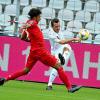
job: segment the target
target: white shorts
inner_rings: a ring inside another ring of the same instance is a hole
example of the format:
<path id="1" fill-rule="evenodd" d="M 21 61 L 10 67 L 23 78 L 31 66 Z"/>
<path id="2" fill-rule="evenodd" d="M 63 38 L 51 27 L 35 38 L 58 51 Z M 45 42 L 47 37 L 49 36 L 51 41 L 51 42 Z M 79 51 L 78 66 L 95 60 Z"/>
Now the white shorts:
<path id="1" fill-rule="evenodd" d="M 73 51 L 72 50 L 71 46 L 69 44 L 66 44 L 62 45 L 57 49 L 53 51 L 51 51 L 52 54 L 56 56 L 56 58 L 58 58 L 58 54 L 61 53 L 62 55 L 63 51 L 63 50 L 65 47 L 69 49 L 68 53 L 69 52 Z"/>

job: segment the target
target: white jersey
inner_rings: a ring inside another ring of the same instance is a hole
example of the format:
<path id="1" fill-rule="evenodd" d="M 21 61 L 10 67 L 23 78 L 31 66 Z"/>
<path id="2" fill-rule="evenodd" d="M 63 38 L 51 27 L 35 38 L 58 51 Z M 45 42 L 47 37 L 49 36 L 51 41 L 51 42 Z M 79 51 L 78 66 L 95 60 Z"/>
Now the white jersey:
<path id="1" fill-rule="evenodd" d="M 50 29 L 48 33 L 48 37 L 51 45 L 51 52 L 54 56 L 55 55 L 58 53 L 62 52 L 63 48 L 62 50 L 62 47 L 67 46 L 68 47 L 70 45 L 67 44 L 63 45 L 56 42 L 58 42 L 63 39 L 64 39 L 63 33 L 60 31 L 57 33 L 52 30 L 54 29 Z"/>
<path id="2" fill-rule="evenodd" d="M 52 52 L 56 50 L 60 47 L 61 47 L 61 44 L 57 43 L 58 42 L 62 39 L 63 39 L 63 35 L 62 32 L 57 33 L 52 30 L 54 29 L 50 29 L 48 33 L 48 37 L 51 45 L 51 52 Z"/>

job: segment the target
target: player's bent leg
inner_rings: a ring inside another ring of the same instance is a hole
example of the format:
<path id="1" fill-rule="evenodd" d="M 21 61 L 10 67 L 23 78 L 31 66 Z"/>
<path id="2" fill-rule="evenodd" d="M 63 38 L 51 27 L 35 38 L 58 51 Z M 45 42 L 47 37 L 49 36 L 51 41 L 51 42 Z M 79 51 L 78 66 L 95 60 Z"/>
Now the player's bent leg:
<path id="1" fill-rule="evenodd" d="M 61 65 L 65 65 L 67 60 L 68 60 L 68 59 L 70 55 L 72 50 L 70 45 L 66 44 L 64 45 L 63 45 L 59 48 L 58 53 L 58 58 L 60 59 L 61 63 Z"/>
<path id="2" fill-rule="evenodd" d="M 27 73 L 31 70 L 30 69 L 26 67 L 20 71 L 13 73 L 13 74 L 8 76 L 7 78 L 6 76 L 6 81 L 11 80 L 13 80 L 17 78 L 26 74 L 29 74 Z"/>
<path id="3" fill-rule="evenodd" d="M 40 57 L 40 61 L 47 65 L 52 67 L 56 69 L 58 73 L 60 78 L 66 86 L 68 90 L 71 88 L 71 84 L 68 78 L 61 65 L 57 59 L 52 55 L 49 55 L 51 54 L 46 51 L 45 50 L 41 58 Z M 42 50 L 42 52 L 43 52 L 43 51 Z"/>
<path id="4" fill-rule="evenodd" d="M 63 49 L 63 56 L 65 60 L 65 64 L 63 66 L 64 70 L 65 69 L 68 62 L 68 60 L 72 52 L 71 46 L 70 48 L 69 48 L 65 46 Z"/>
<path id="5" fill-rule="evenodd" d="M 66 45 L 63 49 L 63 55 L 65 59 L 65 61 L 69 59 L 70 56 L 72 51 L 71 47 L 66 47 Z"/>
<path id="6" fill-rule="evenodd" d="M 59 60 L 62 66 L 63 65 L 65 64 L 65 59 L 63 55 L 63 46 L 62 46 L 60 47 L 58 48 L 60 49 L 55 50 L 54 55 L 58 58 L 56 59 L 60 59 Z"/>
<path id="7" fill-rule="evenodd" d="M 52 55 L 49 55 L 51 54 L 46 51 L 44 49 L 42 52 L 42 55 L 41 55 L 39 60 L 43 63 L 56 69 L 58 73 L 60 78 L 65 85 L 68 90 L 70 93 L 69 89 L 70 91 L 72 88 L 72 86 L 68 78 L 67 74 L 66 74 L 58 60 Z M 73 90 L 72 91 L 71 90 L 71 94 L 72 92 L 73 91 L 74 92 L 78 90 L 78 88 Z"/>
<path id="8" fill-rule="evenodd" d="M 59 68 L 56 68 L 60 78 L 64 84 L 65 84 L 67 89 L 69 90 L 71 88 L 71 84 L 67 75 L 61 66 L 57 67 Z"/>
<path id="9" fill-rule="evenodd" d="M 17 78 L 26 74 L 29 74 L 27 73 L 31 70 L 30 69 L 26 67 L 27 68 L 25 68 L 22 70 L 12 74 L 13 75 L 8 75 L 8 76 L 4 78 L 0 78 L 0 85 L 3 85 L 6 81 L 13 80 Z"/>
<path id="10" fill-rule="evenodd" d="M 56 68 L 60 78 L 65 85 L 68 90 L 68 92 L 73 93 L 80 89 L 81 87 L 82 86 L 77 86 L 73 88 L 72 87 L 71 83 L 68 78 L 67 74 L 65 72 L 62 67 L 58 66 L 60 65 L 59 64 L 55 65 L 55 67 Z"/>

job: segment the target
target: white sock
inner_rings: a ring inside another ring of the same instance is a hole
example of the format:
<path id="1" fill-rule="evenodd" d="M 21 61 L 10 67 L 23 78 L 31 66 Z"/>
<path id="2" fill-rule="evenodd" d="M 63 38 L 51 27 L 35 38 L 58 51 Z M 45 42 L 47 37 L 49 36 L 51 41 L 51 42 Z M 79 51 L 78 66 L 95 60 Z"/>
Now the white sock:
<path id="1" fill-rule="evenodd" d="M 48 85 L 48 86 L 52 86 L 52 84 L 55 79 L 57 75 L 57 70 L 53 68 L 50 74 Z"/>

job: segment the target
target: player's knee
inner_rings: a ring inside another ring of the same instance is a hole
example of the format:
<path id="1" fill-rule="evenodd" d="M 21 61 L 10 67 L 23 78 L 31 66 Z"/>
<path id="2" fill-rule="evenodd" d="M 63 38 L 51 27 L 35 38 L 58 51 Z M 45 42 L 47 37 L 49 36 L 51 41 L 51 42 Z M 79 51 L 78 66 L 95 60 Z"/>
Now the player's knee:
<path id="1" fill-rule="evenodd" d="M 27 74 L 31 71 L 30 70 L 29 68 L 25 68 L 24 70 L 25 74 Z"/>
<path id="2" fill-rule="evenodd" d="M 70 51 L 68 52 L 72 51 L 72 50 L 71 46 L 66 46 L 65 48 L 64 46 L 64 51 Z"/>
<path id="3" fill-rule="evenodd" d="M 63 50 L 66 51 L 70 51 L 69 48 L 65 47 L 64 48 Z"/>
<path id="4" fill-rule="evenodd" d="M 63 53 L 69 54 L 70 52 L 71 54 L 72 49 L 65 47 L 64 46 Z"/>
<path id="5" fill-rule="evenodd" d="M 61 63 L 57 62 L 54 67 L 55 69 L 59 69 L 57 68 L 61 67 Z"/>

